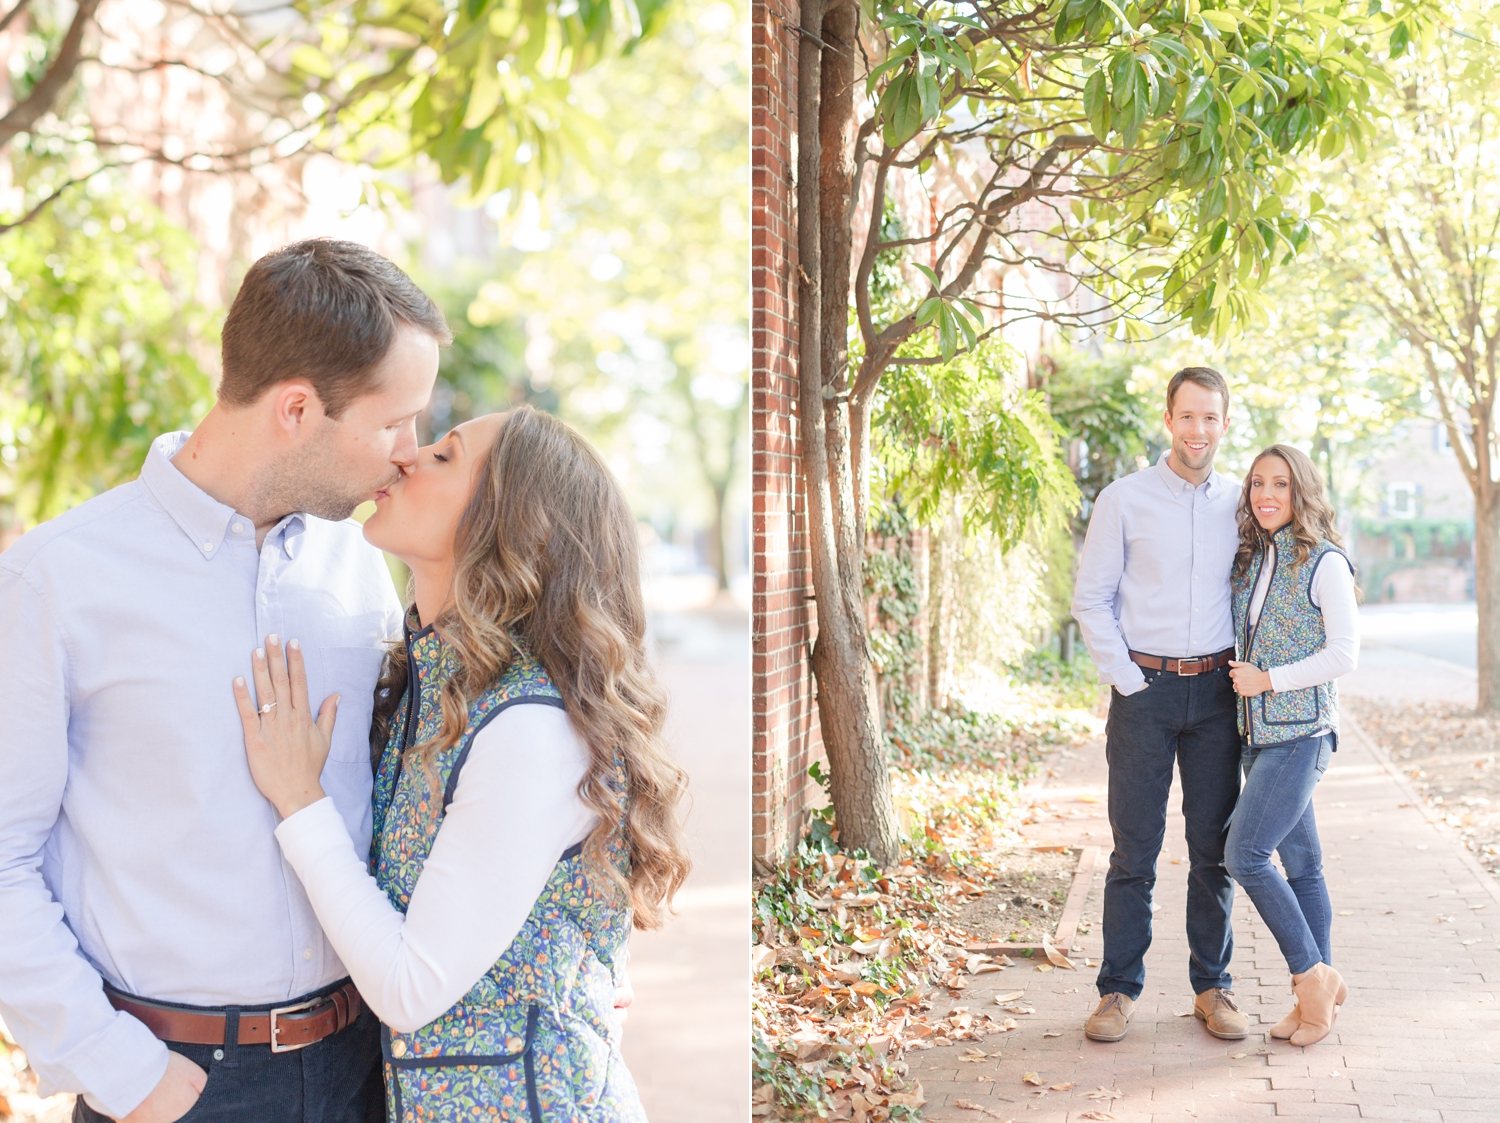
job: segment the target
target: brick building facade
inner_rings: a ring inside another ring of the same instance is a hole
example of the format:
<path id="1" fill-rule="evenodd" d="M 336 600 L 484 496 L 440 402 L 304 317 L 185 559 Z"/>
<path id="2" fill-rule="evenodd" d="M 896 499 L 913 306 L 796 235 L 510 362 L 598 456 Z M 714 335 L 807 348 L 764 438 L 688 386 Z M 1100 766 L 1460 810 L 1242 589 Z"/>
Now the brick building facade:
<path id="1" fill-rule="evenodd" d="M 796 405 L 798 399 L 796 301 L 795 145 L 797 12 L 795 0 L 757 0 L 753 7 L 752 74 L 752 486 L 753 534 L 752 823 L 754 856 L 773 861 L 796 843 L 806 807 L 820 795 L 807 777 L 808 766 L 822 755 L 808 655 L 815 628 L 807 555 Z"/>

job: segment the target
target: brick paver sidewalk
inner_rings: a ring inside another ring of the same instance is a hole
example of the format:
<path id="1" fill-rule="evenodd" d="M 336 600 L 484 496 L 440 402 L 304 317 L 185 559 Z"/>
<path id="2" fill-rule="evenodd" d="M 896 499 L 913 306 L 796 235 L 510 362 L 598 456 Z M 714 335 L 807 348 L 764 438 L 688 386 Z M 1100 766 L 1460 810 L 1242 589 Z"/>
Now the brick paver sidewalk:
<path id="1" fill-rule="evenodd" d="M 1416 1123 L 1500 1123 L 1500 889 L 1443 827 L 1431 823 L 1379 750 L 1356 728 L 1346 728 L 1334 761 L 1317 791 L 1316 804 L 1335 916 L 1334 954 L 1351 992 L 1330 1038 L 1304 1050 L 1264 1034 L 1291 1005 L 1290 980 L 1278 949 L 1242 891 L 1235 894 L 1235 997 L 1253 1025 L 1245 1042 L 1216 1041 L 1193 1016 L 1183 924 L 1187 868 L 1176 786 L 1158 878 L 1155 940 L 1147 959 L 1148 980 L 1125 1040 L 1112 1045 L 1087 1041 L 1081 1027 L 1097 998 L 1093 984 L 1101 941 L 1098 919 L 1109 844 L 1102 742 L 1061 757 L 1041 793 L 1062 815 L 1030 829 L 1032 840 L 1103 847 L 1085 915 L 1076 971 L 1039 972 L 1031 963 L 976 977 L 962 999 L 941 998 L 937 1010 L 958 1005 L 980 1010 L 1000 992 L 1023 990 L 1035 1014 L 1018 1016 L 1019 1030 L 983 1042 L 984 1059 L 962 1060 L 968 1045 L 946 1046 L 907 1055 L 927 1094 L 926 1118 L 937 1123 L 995 1119 L 1045 1123 L 1102 1118 L 1133 1121 L 1247 1120 L 1278 1116 L 1331 1120 L 1370 1118 Z M 1021 1080 L 1027 1071 L 1044 1077 L 1045 1096 Z M 1124 1093 L 1113 1101 L 1085 1098 L 1100 1088 Z"/>

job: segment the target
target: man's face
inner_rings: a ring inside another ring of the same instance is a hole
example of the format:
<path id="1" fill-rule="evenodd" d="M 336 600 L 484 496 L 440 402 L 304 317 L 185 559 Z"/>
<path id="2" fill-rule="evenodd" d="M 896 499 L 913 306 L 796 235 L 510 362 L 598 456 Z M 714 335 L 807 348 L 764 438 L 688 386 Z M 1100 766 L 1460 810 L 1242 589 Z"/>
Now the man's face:
<path id="1" fill-rule="evenodd" d="M 1229 425 L 1223 400 L 1219 393 L 1192 382 L 1184 382 L 1178 387 L 1170 408 L 1164 414 L 1165 425 L 1171 437 L 1171 452 L 1173 460 L 1178 466 L 1190 471 L 1202 471 L 1211 467 L 1219 444 Z"/>
<path id="2" fill-rule="evenodd" d="M 417 451 L 415 419 L 430 400 L 438 369 L 438 345 L 434 338 L 411 325 L 401 325 L 391 347 L 374 372 L 372 384 L 378 388 L 353 400 L 337 420 L 326 417 L 315 399 L 308 412 L 307 426 L 264 484 L 263 501 L 272 511 L 303 511 L 335 522 L 348 517 L 356 507 L 396 481 L 415 462 Z"/>

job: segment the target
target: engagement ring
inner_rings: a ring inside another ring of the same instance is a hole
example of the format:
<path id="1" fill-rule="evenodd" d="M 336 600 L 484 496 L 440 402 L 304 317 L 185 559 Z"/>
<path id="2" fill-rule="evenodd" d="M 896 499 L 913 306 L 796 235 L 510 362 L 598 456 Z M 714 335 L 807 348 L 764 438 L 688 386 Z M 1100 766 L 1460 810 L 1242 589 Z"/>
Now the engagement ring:
<path id="1" fill-rule="evenodd" d="M 276 707 L 277 703 L 273 701 L 274 702 L 269 702 L 262 706 L 259 711 L 262 714 L 267 714 Z"/>

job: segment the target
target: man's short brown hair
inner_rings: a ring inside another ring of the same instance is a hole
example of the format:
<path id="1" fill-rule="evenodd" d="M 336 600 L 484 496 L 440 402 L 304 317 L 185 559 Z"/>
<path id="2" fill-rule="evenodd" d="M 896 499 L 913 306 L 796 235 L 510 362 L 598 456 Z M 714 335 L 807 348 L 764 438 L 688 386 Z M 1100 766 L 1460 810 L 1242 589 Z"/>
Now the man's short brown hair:
<path id="1" fill-rule="evenodd" d="M 229 310 L 222 333 L 222 377 L 218 390 L 219 400 L 229 407 L 247 407 L 272 386 L 294 379 L 305 379 L 314 388 L 327 415 L 336 419 L 356 397 L 376 390 L 371 373 L 389 351 L 401 324 L 417 327 L 446 347 L 452 337 L 444 316 L 431 299 L 393 262 L 366 247 L 353 242 L 320 238 L 300 241 L 262 257 L 249 269 Z"/>
<path id="2" fill-rule="evenodd" d="M 1167 389 L 1167 412 L 1171 413 L 1176 392 L 1184 382 L 1191 382 L 1220 395 L 1223 402 L 1225 417 L 1229 412 L 1230 396 L 1226 380 L 1218 371 L 1207 367 L 1187 367 L 1179 370 L 1172 376 Z"/>

